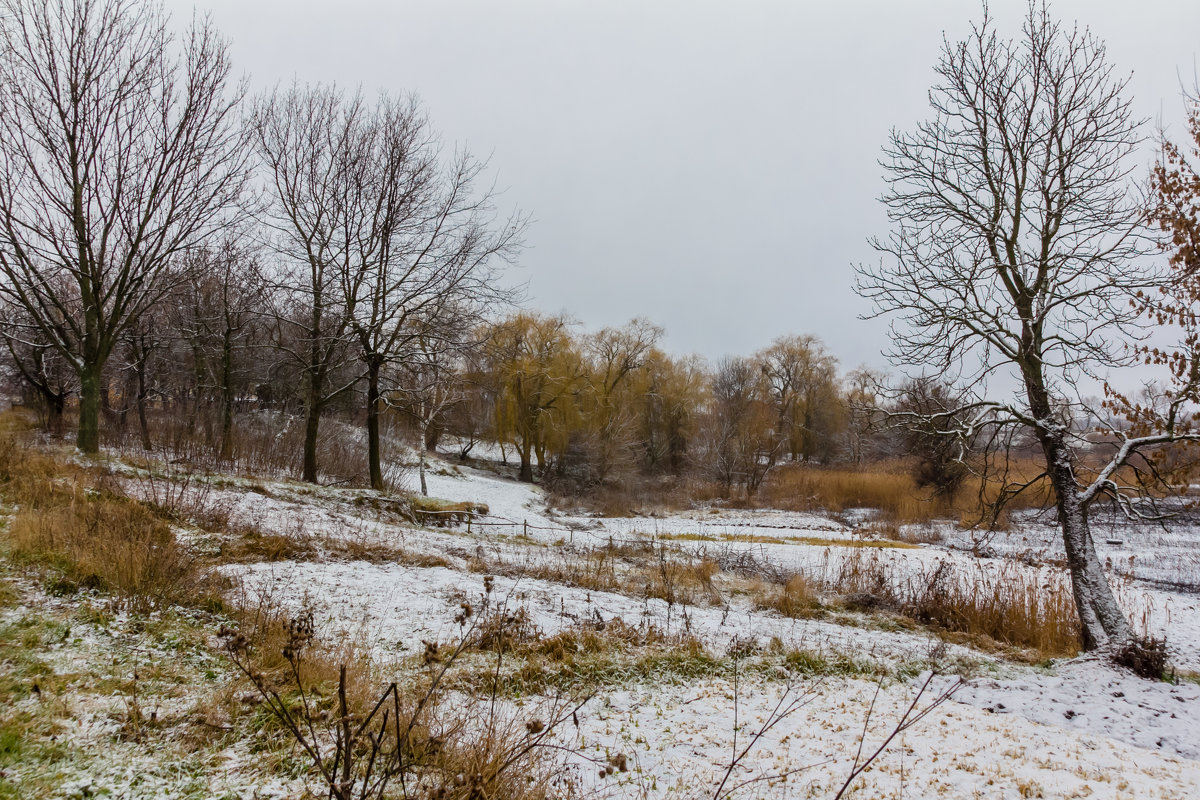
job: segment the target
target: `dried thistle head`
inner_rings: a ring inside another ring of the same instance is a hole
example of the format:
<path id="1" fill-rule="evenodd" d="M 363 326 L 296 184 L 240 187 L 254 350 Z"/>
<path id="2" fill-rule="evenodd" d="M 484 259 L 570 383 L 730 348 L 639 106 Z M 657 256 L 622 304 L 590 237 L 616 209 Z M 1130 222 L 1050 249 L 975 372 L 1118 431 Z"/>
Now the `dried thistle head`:
<path id="1" fill-rule="evenodd" d="M 489 594 L 493 591 L 494 585 L 494 575 L 485 575 L 483 579 L 485 594 Z"/>
<path id="2" fill-rule="evenodd" d="M 244 635 L 224 625 L 222 625 L 217 634 L 219 638 L 223 640 L 223 646 L 233 657 L 245 652 L 250 644 Z"/>
<path id="3" fill-rule="evenodd" d="M 426 666 L 432 665 L 441 661 L 441 657 L 439 653 L 439 646 L 437 642 L 431 642 L 427 640 L 421 640 L 424 645 L 423 661 Z"/>

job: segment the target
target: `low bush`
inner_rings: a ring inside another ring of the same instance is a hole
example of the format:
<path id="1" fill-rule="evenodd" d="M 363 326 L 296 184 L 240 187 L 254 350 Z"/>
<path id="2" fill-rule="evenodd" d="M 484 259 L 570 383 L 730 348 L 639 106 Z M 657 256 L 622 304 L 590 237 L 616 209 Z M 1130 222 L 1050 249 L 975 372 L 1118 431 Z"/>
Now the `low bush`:
<path id="1" fill-rule="evenodd" d="M 1168 668 L 1169 656 L 1165 637 L 1148 636 L 1142 637 L 1134 636 L 1116 649 L 1112 654 L 1113 663 L 1128 669 L 1138 676 L 1148 680 L 1162 680 Z"/>

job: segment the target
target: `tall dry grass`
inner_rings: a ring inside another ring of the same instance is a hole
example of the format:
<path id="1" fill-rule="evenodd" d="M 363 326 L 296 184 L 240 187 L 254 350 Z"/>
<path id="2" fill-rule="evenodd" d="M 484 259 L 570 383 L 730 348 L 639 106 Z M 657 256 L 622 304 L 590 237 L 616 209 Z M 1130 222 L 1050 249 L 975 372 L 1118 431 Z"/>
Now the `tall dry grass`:
<path id="1" fill-rule="evenodd" d="M 931 493 L 918 487 L 910 474 L 896 468 L 876 467 L 859 470 L 827 468 L 804 465 L 786 465 L 771 471 L 759 491 L 760 502 L 775 508 L 798 511 L 823 511 L 838 513 L 851 508 L 871 508 L 881 512 L 890 519 L 900 523 L 928 521 L 943 509 L 929 497 Z"/>
<path id="2" fill-rule="evenodd" d="M 853 508 L 868 508 L 878 511 L 883 519 L 895 525 L 928 523 L 937 519 L 952 519 L 965 526 L 981 524 L 999 528 L 1007 527 L 1012 511 L 1052 507 L 1055 494 L 1036 459 L 1012 457 L 1004 464 L 981 466 L 970 474 L 951 499 L 937 498 L 931 488 L 916 485 L 910 464 L 902 460 L 866 465 L 860 469 L 832 468 L 801 464 L 783 465 L 771 471 L 760 490 L 755 505 L 789 510 L 838 513 Z M 1013 487 L 1026 484 L 1026 488 L 1013 497 Z"/>
<path id="3" fill-rule="evenodd" d="M 108 591 L 139 607 L 152 607 L 173 602 L 199 603 L 207 599 L 205 580 L 201 580 L 190 555 L 177 541 L 169 525 L 146 506 L 124 495 L 115 481 L 98 471 L 58 461 L 15 435 L 0 436 L 0 496 L 16 510 L 4 536 L 7 552 L 14 561 L 49 571 L 49 579 L 57 590 L 68 591 L 81 587 Z"/>
<path id="4" fill-rule="evenodd" d="M 954 640 L 959 636 L 977 646 L 1002 645 L 1023 650 L 1036 659 L 1075 655 L 1083 645 L 1069 577 L 1064 571 L 1053 568 L 1036 569 L 1011 561 L 980 562 L 946 558 L 930 561 L 910 559 L 868 549 L 829 548 L 821 568 L 781 578 L 771 590 L 760 594 L 759 605 L 795 617 L 810 617 L 823 605 L 837 604 L 855 611 L 889 611 L 931 626 Z"/>

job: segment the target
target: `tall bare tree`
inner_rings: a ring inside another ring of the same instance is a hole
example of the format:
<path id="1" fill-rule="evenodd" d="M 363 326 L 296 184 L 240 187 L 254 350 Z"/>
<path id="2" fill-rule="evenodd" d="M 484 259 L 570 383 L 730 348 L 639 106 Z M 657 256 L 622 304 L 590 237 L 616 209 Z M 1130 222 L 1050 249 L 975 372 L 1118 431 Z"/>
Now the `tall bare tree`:
<path id="1" fill-rule="evenodd" d="M 437 329 L 447 335 L 466 335 L 475 324 L 462 325 L 465 311 L 508 299 L 497 280 L 496 266 L 515 254 L 524 222 L 518 217 L 496 227 L 491 192 L 475 190 L 483 164 L 462 151 L 445 163 L 438 140 L 415 99 L 398 100 L 382 95 L 374 106 L 332 87 L 293 87 L 260 100 L 253 117 L 256 142 L 272 179 L 273 223 L 280 251 L 308 271 L 304 284 L 311 313 L 307 325 L 308 430 L 304 479 L 316 480 L 315 434 L 324 402 L 348 386 L 327 386 L 329 376 L 349 341 L 353 341 L 366 383 L 368 459 L 372 487 L 383 488 L 380 446 L 379 412 L 387 387 L 382 384 L 385 368 L 411 349 L 407 346 Z"/>
<path id="2" fill-rule="evenodd" d="M 125 328 L 169 291 L 175 258 L 222 222 L 222 212 L 238 197 L 244 182 L 244 160 L 238 113 L 241 90 L 231 85 L 227 46 L 205 19 L 195 23 L 179 41 L 169 32 L 167 16 L 157 4 L 124 0 L 2 0 L 0 8 L 0 295 L 28 311 L 29 325 L 14 334 L 33 343 L 39 335 L 52 344 L 78 375 L 80 398 L 78 446 L 86 453 L 98 451 L 102 370 Z"/>
<path id="3" fill-rule="evenodd" d="M 441 370 L 429 370 L 429 353 L 454 353 L 471 344 L 471 334 L 487 309 L 508 303 L 512 295 L 503 288 L 496 270 L 517 255 L 525 222 L 519 215 L 497 225 L 491 190 L 477 191 L 476 183 L 485 165 L 463 150 L 443 164 L 439 143 L 415 98 L 397 100 L 384 95 L 362 120 L 348 176 L 354 181 L 352 229 L 357 233 L 349 245 L 340 278 L 348 322 L 364 368 L 369 470 L 372 488 L 384 489 L 381 461 L 379 414 L 386 388 L 381 382 L 387 365 L 411 359 L 408 375 L 421 374 L 439 383 Z"/>
<path id="4" fill-rule="evenodd" d="M 299 367 L 304 380 L 305 430 L 302 477 L 311 483 L 318 480 L 317 448 L 320 420 L 329 402 L 358 383 L 357 374 L 345 380 L 341 369 L 350 357 L 348 343 L 349 322 L 338 277 L 349 270 L 352 244 L 360 235 L 355 172 L 363 116 L 368 112 L 358 97 L 349 103 L 337 88 L 292 86 L 257 100 L 250 119 L 254 145 L 266 172 L 268 204 L 263 218 L 272 231 L 271 246 L 284 258 L 276 301 L 277 345 Z"/>
<path id="5" fill-rule="evenodd" d="M 1141 135 L 1126 95 L 1126 80 L 1114 74 L 1102 43 L 1089 32 L 1053 21 L 1045 5 L 1031 2 L 1019 38 L 1002 39 L 988 13 L 964 41 L 944 45 L 930 99 L 933 115 L 910 133 L 893 132 L 883 160 L 889 186 L 883 198 L 893 225 L 890 237 L 872 242 L 882 256 L 880 265 L 859 268 L 858 292 L 873 300 L 878 313 L 894 315 L 892 357 L 919 370 L 959 374 L 975 401 L 937 416 L 949 424 L 958 414 L 968 425 L 1026 429 L 1037 440 L 1056 499 L 1056 509 L 1086 648 L 1102 647 L 1130 636 L 1129 624 L 1113 594 L 1089 530 L 1087 508 L 1100 498 L 1125 496 L 1119 470 L 1138 452 L 1181 434 L 1173 425 L 1144 436 L 1114 429 L 1117 446 L 1111 458 L 1091 472 L 1080 457 L 1091 442 L 1068 421 L 1082 416 L 1078 382 L 1130 362 L 1132 351 L 1124 345 L 1144 332 L 1130 298 L 1161 283 L 1163 275 L 1146 260 L 1145 206 L 1129 181 Z M 1018 388 L 1005 398 L 1006 385 Z"/>

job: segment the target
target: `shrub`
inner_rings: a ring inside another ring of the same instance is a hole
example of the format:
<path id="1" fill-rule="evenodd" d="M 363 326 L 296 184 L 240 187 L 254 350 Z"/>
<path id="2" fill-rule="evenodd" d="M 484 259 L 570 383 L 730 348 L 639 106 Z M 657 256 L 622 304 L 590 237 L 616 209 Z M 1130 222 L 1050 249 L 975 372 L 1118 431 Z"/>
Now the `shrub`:
<path id="1" fill-rule="evenodd" d="M 1153 636 L 1140 637 L 1135 635 L 1115 650 L 1112 655 L 1113 662 L 1132 671 L 1136 675 L 1148 680 L 1161 680 L 1165 675 L 1168 665 L 1168 650 L 1165 636 L 1157 638 Z"/>

